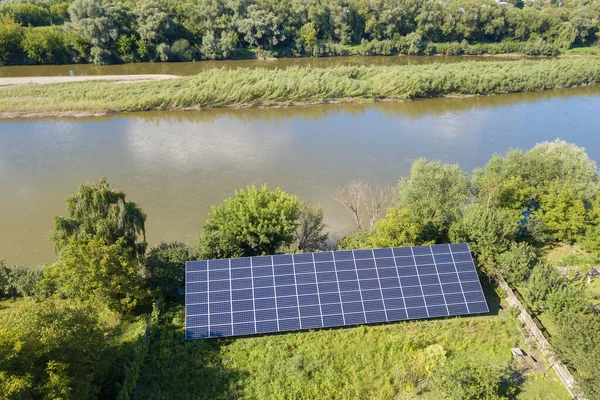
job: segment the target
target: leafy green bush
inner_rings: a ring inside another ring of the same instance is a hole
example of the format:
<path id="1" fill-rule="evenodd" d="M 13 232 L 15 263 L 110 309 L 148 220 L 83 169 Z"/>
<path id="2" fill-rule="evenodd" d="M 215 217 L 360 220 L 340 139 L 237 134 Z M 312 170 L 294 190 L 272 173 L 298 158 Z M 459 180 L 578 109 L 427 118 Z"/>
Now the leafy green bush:
<path id="1" fill-rule="evenodd" d="M 40 27 L 34 28 L 26 29 L 21 45 L 24 51 L 29 58 L 40 64 L 61 64 L 70 62 L 69 52 L 63 32 L 53 27 Z"/>
<path id="2" fill-rule="evenodd" d="M 13 19 L 24 26 L 45 26 L 50 25 L 51 19 L 50 13 L 48 9 L 39 5 L 28 3 L 8 3 L 0 6 L 0 16 L 4 15 Z"/>

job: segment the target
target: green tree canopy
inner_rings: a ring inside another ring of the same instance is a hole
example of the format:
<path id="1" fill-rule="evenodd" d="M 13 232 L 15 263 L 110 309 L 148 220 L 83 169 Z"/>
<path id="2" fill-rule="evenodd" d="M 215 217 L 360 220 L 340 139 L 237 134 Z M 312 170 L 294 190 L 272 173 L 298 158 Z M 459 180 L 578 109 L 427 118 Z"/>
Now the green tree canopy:
<path id="1" fill-rule="evenodd" d="M 540 262 L 533 268 L 531 273 L 527 282 L 527 290 L 526 297 L 529 304 L 536 308 L 541 309 L 545 308 L 545 302 L 552 293 L 560 289 L 566 285 L 566 278 L 559 273 L 556 267 L 546 262 Z"/>
<path id="2" fill-rule="evenodd" d="M 311 206 L 303 202 L 301 202 L 299 210 L 300 210 L 298 222 L 298 225 L 295 231 L 295 239 L 297 243 L 297 250 L 304 252 L 313 252 L 322 249 L 326 246 L 329 237 L 329 233 L 324 233 L 325 226 L 324 219 L 324 210 L 320 205 L 316 206 Z"/>
<path id="3" fill-rule="evenodd" d="M 532 269 L 538 260 L 533 248 L 524 242 L 518 243 L 512 242 L 508 250 L 498 255 L 497 259 L 503 276 L 509 284 L 518 285 L 525 281 L 529 275 Z"/>
<path id="4" fill-rule="evenodd" d="M 183 243 L 178 242 L 168 243 L 163 242 L 157 246 L 150 249 L 146 257 L 145 268 L 147 278 L 147 282 L 150 289 L 166 297 L 176 294 L 177 290 L 184 287 L 185 267 L 185 262 L 191 259 L 191 251 L 190 247 Z"/>

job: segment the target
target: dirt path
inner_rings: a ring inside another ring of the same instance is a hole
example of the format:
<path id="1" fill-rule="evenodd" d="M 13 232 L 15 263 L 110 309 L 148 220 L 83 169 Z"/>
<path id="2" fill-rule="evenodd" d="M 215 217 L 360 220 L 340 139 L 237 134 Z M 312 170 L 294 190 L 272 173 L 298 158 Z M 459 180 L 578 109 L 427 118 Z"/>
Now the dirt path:
<path id="1" fill-rule="evenodd" d="M 125 83 L 142 82 L 156 80 L 160 80 L 177 78 L 177 75 L 155 74 L 149 74 L 145 75 L 97 75 L 75 76 L 52 76 L 30 77 L 12 77 L 0 78 L 0 87 L 7 86 L 17 86 L 37 84 L 65 83 L 74 82 L 79 82 L 96 80 L 111 81 L 117 83 Z"/>

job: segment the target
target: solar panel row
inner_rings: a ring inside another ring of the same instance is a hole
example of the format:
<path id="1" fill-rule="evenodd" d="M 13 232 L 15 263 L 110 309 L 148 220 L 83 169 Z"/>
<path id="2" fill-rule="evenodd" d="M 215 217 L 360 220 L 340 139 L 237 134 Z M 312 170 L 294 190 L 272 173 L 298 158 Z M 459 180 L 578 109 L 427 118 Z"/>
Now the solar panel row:
<path id="1" fill-rule="evenodd" d="M 364 250 L 278 255 L 190 262 L 186 263 L 186 339 L 243 335 L 404 320 L 479 313 L 486 313 L 488 309 L 468 246 L 462 243 L 458 244 Z"/>

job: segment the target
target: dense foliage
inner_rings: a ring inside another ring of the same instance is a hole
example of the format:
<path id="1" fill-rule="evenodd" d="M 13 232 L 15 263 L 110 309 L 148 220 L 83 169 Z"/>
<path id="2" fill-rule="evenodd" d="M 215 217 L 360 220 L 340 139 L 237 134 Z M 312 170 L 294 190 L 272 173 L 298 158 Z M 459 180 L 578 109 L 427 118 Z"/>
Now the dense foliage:
<path id="1" fill-rule="evenodd" d="M 0 15 L 6 18 L 1 24 L 14 31 L 7 53 L 0 62 L 19 63 L 61 63 L 89 61 L 101 64 L 120 62 L 153 61 L 186 61 L 204 59 L 220 59 L 250 55 L 249 48 L 261 57 L 273 55 L 292 56 L 312 55 L 317 56 L 351 54 L 447 54 L 522 53 L 534 55 L 551 55 L 574 46 L 588 46 L 597 43 L 600 9 L 596 2 L 580 0 L 563 4 L 515 0 L 510 4 L 500 4 L 492 0 L 451 0 L 446 2 L 413 0 L 309 0 L 179 0 L 175 1 L 157 0 L 85 0 L 61 1 L 4 0 L 0 4 Z M 0 27 L 0 44 L 2 39 L 4 27 Z M 29 35 L 27 42 L 21 42 L 24 35 Z M 37 48 L 38 52 L 31 53 L 30 48 Z M 44 29 L 51 25 L 58 29 Z"/>

